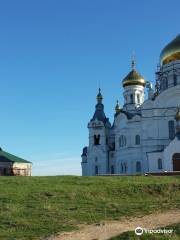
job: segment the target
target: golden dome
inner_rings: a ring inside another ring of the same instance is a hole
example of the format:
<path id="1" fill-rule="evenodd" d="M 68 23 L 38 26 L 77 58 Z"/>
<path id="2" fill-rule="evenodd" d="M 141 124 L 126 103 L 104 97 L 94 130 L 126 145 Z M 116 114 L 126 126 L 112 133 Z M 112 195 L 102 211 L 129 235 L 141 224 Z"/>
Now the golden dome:
<path id="1" fill-rule="evenodd" d="M 180 121 L 180 109 L 178 107 L 178 111 L 176 113 L 175 117 L 176 121 Z"/>
<path id="2" fill-rule="evenodd" d="M 160 61 L 161 65 L 166 64 L 173 61 L 178 60 L 180 60 L 180 33 L 176 38 L 169 43 L 162 51 L 160 55 Z"/>
<path id="3" fill-rule="evenodd" d="M 134 69 L 123 79 L 122 84 L 123 82 L 123 87 L 133 85 L 140 85 L 145 86 L 146 82 L 144 78 L 136 71 Z"/>
<path id="4" fill-rule="evenodd" d="M 121 108 L 120 107 L 118 99 L 117 101 L 117 105 L 116 103 L 115 109 L 116 113 L 120 112 Z"/>
<path id="5" fill-rule="evenodd" d="M 99 101 L 102 101 L 103 99 L 103 97 L 101 93 L 101 89 L 99 87 L 99 92 L 96 98 L 98 102 Z"/>

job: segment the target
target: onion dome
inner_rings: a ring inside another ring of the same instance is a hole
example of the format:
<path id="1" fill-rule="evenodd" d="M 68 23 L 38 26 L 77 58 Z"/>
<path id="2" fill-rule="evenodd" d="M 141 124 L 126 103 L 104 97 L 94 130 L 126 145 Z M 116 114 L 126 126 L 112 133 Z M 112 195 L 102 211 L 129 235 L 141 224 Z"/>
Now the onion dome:
<path id="1" fill-rule="evenodd" d="M 116 113 L 120 112 L 121 108 L 120 107 L 118 99 L 117 101 L 117 105 L 116 103 L 115 109 Z"/>
<path id="2" fill-rule="evenodd" d="M 96 98 L 97 100 L 97 102 L 102 102 L 103 98 L 102 94 L 101 93 L 101 88 L 99 88 L 99 92 Z"/>
<path id="3" fill-rule="evenodd" d="M 124 78 L 122 82 L 123 86 L 124 87 L 134 85 L 140 85 L 144 86 L 146 85 L 146 81 L 145 80 L 135 69 L 135 63 L 134 56 L 131 63 L 132 68 L 132 72 L 131 70 L 128 75 Z"/>
<path id="4" fill-rule="evenodd" d="M 145 86 L 146 82 L 144 78 L 136 71 L 134 69 L 123 79 L 122 84 L 123 82 L 123 87 L 134 85 L 140 85 Z"/>
<path id="5" fill-rule="evenodd" d="M 179 107 L 177 113 L 176 111 L 175 119 L 176 121 L 180 121 L 180 110 Z"/>
<path id="6" fill-rule="evenodd" d="M 160 61 L 161 65 L 163 65 L 169 63 L 173 61 L 180 60 L 180 34 L 166 46 L 165 47 L 162 51 L 160 55 Z"/>

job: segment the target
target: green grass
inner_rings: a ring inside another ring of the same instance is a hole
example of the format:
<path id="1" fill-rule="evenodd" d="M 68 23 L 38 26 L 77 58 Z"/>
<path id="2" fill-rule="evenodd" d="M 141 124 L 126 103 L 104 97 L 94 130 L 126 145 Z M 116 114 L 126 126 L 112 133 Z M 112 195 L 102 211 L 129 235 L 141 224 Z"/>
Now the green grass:
<path id="1" fill-rule="evenodd" d="M 43 239 L 41 238 L 58 232 L 76 229 L 78 224 L 83 223 L 91 224 L 102 220 L 115 219 L 119 219 L 125 216 L 139 216 L 158 211 L 162 211 L 173 208 L 180 208 L 180 177 L 145 177 L 141 176 L 133 177 L 74 177 L 67 176 L 63 177 L 0 177 L 0 240 L 16 240 L 14 239 L 28 240 Z"/>
<path id="2" fill-rule="evenodd" d="M 128 232 L 126 232 L 116 237 L 109 239 L 112 240 L 179 240 L 180 238 L 180 223 L 178 224 L 166 227 L 165 229 L 173 229 L 173 233 L 171 234 L 146 234 L 146 233 L 140 236 L 135 235 L 134 231 Z M 164 226 L 163 228 L 160 229 L 164 229 Z"/>

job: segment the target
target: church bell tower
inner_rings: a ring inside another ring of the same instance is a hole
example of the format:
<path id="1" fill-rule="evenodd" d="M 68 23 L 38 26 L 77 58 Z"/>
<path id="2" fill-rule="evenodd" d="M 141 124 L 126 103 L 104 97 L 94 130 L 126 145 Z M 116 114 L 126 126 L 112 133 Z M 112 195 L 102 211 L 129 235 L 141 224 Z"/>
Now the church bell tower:
<path id="1" fill-rule="evenodd" d="M 144 102 L 144 90 L 146 83 L 145 79 L 135 70 L 135 60 L 132 60 L 132 69 L 127 76 L 123 79 L 122 83 L 124 90 L 124 110 L 129 111 L 136 111 L 139 106 Z"/>

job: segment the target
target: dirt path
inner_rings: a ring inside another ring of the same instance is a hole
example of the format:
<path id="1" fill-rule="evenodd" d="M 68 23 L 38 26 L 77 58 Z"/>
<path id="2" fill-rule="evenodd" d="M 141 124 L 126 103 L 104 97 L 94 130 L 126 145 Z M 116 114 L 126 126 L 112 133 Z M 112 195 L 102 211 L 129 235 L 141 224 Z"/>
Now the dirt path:
<path id="1" fill-rule="evenodd" d="M 169 225 L 177 223 L 180 223 L 180 210 L 174 210 L 163 213 L 158 213 L 147 215 L 143 217 L 139 218 L 134 218 L 126 219 L 119 221 L 110 221 L 97 225 L 87 225 L 80 228 L 80 230 L 72 232 L 64 233 L 63 233 L 56 237 L 52 237 L 48 240 L 106 240 L 117 235 L 127 231 L 133 230 L 137 227 L 140 226 L 140 227 L 149 229 L 168 226 Z"/>

